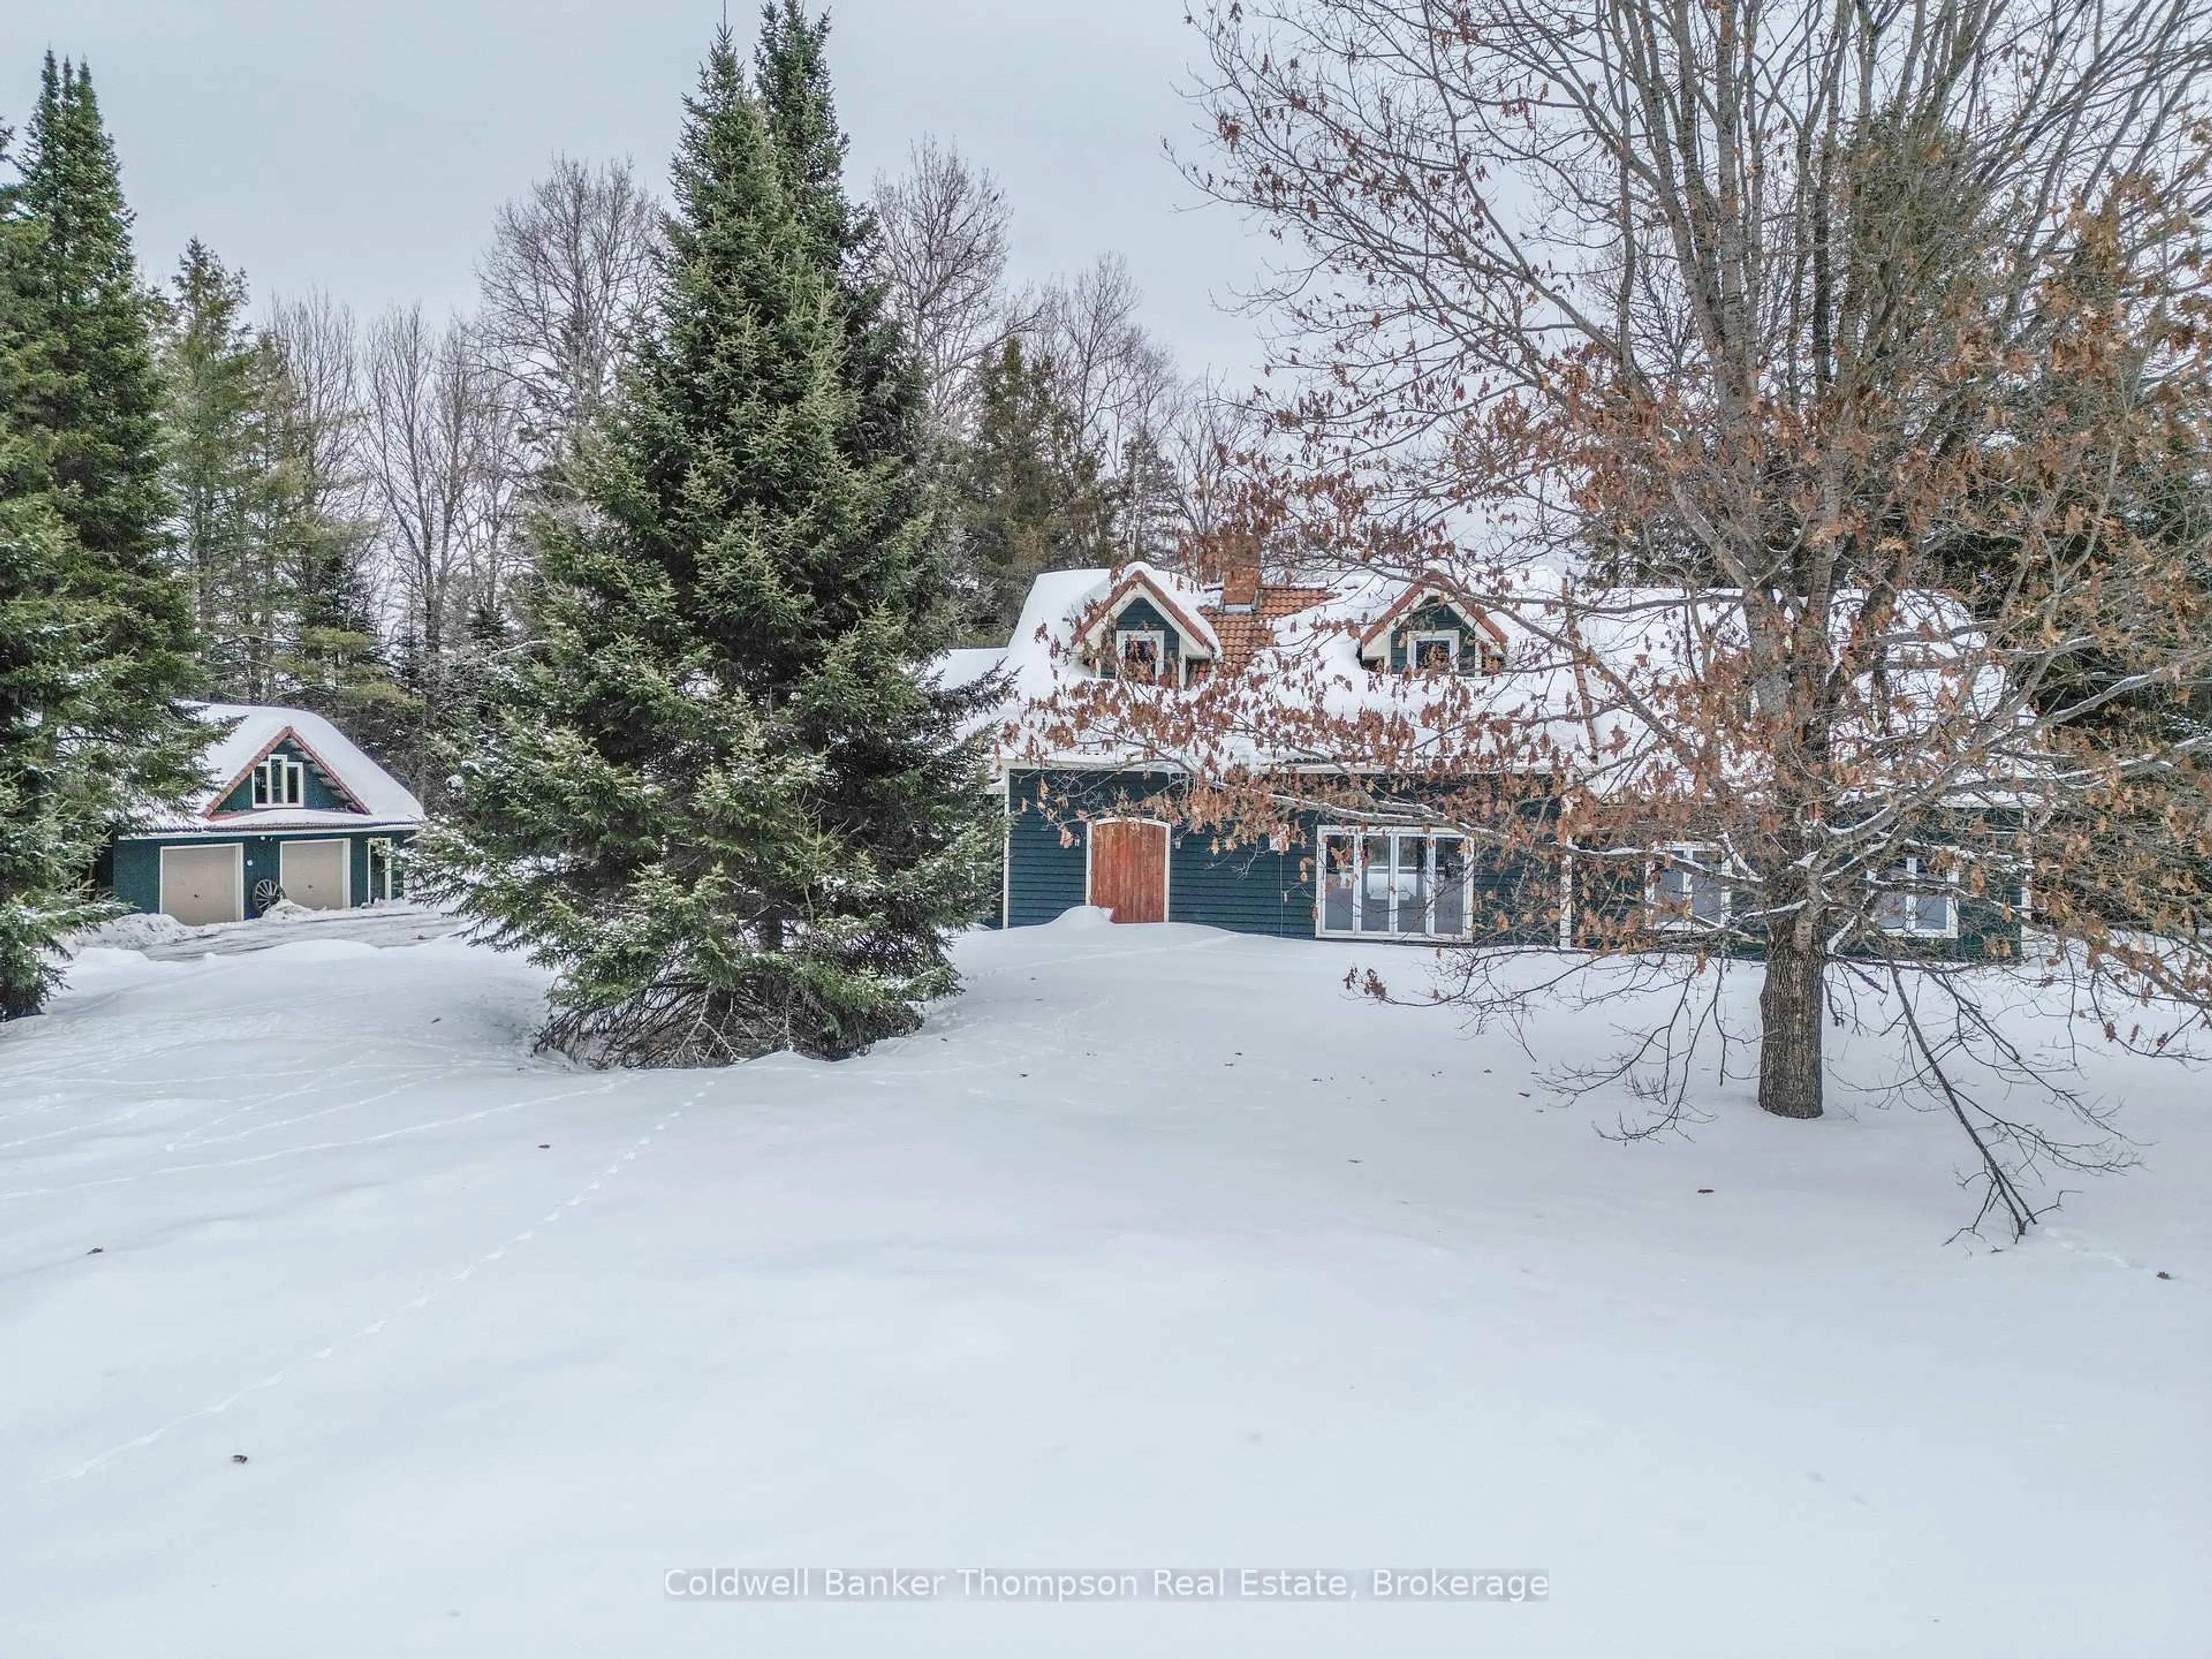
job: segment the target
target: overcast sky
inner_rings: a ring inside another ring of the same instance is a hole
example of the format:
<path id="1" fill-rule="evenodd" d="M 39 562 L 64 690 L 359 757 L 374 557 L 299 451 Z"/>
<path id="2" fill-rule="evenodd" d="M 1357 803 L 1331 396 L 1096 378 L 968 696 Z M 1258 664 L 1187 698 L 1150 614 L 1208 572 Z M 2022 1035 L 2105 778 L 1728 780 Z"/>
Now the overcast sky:
<path id="1" fill-rule="evenodd" d="M 319 284 L 365 313 L 395 300 L 420 299 L 439 313 L 471 306 L 475 262 L 495 205 L 520 191 L 556 151 L 587 158 L 628 155 L 657 187 L 664 184 L 684 94 L 722 10 L 719 0 L 0 0 L 0 118 L 20 130 L 46 49 L 88 62 L 120 154 L 143 264 L 164 279 L 193 234 L 249 275 L 258 300 Z M 934 132 L 1000 176 L 1011 200 L 1017 280 L 1072 271 L 1103 250 L 1123 252 L 1146 294 L 1146 319 L 1193 369 L 1210 364 L 1246 380 L 1258 360 L 1251 323 L 1219 308 L 1249 277 L 1263 246 L 1224 210 L 1200 206 L 1162 153 L 1163 139 L 1194 144 L 1194 111 L 1176 92 L 1198 49 L 1180 0 L 839 0 L 833 7 L 832 64 L 856 190 L 880 170 L 899 170 L 913 138 Z M 737 0 L 730 21 L 749 42 L 757 8 Z"/>

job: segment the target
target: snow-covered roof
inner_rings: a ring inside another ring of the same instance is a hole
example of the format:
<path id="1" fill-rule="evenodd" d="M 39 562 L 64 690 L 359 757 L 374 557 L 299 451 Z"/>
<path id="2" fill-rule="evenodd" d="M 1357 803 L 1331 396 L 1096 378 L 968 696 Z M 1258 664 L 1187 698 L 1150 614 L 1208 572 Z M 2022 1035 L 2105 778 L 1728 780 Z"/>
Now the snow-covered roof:
<path id="1" fill-rule="evenodd" d="M 1146 599 L 1178 629 L 1185 651 L 1215 658 L 1220 655 L 1223 643 L 1205 613 L 1206 606 L 1219 603 L 1220 589 L 1204 587 L 1139 560 L 1105 574 L 1109 580 L 1097 585 L 1101 591 L 1087 594 L 1084 612 L 1076 618 L 1077 642 L 1087 647 L 1096 646 L 1115 624 L 1122 609 L 1136 599 Z"/>
<path id="2" fill-rule="evenodd" d="M 422 823 L 425 814 L 417 798 L 323 716 L 307 710 L 271 706 L 203 703 L 189 706 L 196 719 L 219 730 L 200 757 L 204 785 L 174 808 L 144 814 L 133 832 L 141 835 L 251 831 L 254 833 L 313 830 L 413 829 Z M 349 798 L 359 810 L 319 810 L 300 807 L 262 808 L 222 814 L 217 809 L 257 764 L 289 739 L 343 798 Z"/>
<path id="3" fill-rule="evenodd" d="M 1212 765 L 1291 766 L 1337 763 L 1344 730 L 1393 731 L 1408 763 L 1448 755 L 1472 728 L 1511 729 L 1533 764 L 1582 766 L 1597 787 L 1634 787 L 1638 756 L 1651 753 L 1650 694 L 1694 684 L 1714 655 L 1741 649 L 1744 609 L 1731 592 L 1676 588 L 1570 589 L 1555 573 L 1536 569 L 1480 585 L 1481 604 L 1455 599 L 1501 653 L 1498 672 L 1429 676 L 1378 672 L 1375 661 L 1393 628 L 1431 593 L 1453 598 L 1449 578 L 1364 569 L 1260 587 L 1256 617 L 1224 611 L 1221 590 L 1144 566 L 1047 572 L 1036 579 L 1006 653 L 996 757 L 1000 763 L 1111 768 L 1164 759 L 1175 750 L 1202 750 Z M 1926 709 L 1961 694 L 1979 705 L 2002 696 L 2002 674 L 1978 659 L 1980 637 L 1969 611 L 1951 596 L 1915 591 L 1899 597 L 1881 645 L 1890 689 Z M 1171 602 L 1222 669 L 1198 687 L 1101 683 L 1092 662 L 1116 610 L 1136 594 Z M 1841 593 L 1832 611 L 1840 640 L 1863 610 L 1864 594 Z M 1233 631 L 1241 647 L 1223 655 L 1221 635 Z"/>
<path id="4" fill-rule="evenodd" d="M 963 689 L 983 679 L 999 668 L 1007 655 L 1006 647 L 960 647 L 945 651 L 933 660 L 933 668 L 938 681 L 948 690 Z"/>

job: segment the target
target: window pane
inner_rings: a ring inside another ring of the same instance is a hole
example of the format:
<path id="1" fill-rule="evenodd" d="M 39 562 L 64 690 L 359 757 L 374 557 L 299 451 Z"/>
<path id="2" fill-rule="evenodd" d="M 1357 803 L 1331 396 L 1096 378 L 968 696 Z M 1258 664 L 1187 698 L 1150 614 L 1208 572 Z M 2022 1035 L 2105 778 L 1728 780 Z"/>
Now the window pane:
<path id="1" fill-rule="evenodd" d="M 1878 896 L 1875 908 L 1876 925 L 1886 931 L 1901 932 L 1908 930 L 1911 925 L 1909 896 L 1902 891 L 1887 890 Z M 1887 879 L 1899 880 L 1905 878 L 1903 871 L 1892 871 Z"/>
<path id="2" fill-rule="evenodd" d="M 1691 913 L 1694 920 L 1702 924 L 1718 927 L 1725 923 L 1729 910 L 1728 893 L 1724 884 L 1711 873 L 1686 872 L 1691 878 Z"/>
<path id="3" fill-rule="evenodd" d="M 1390 903 L 1394 872 L 1391 840 L 1388 836 L 1372 836 L 1363 838 L 1364 871 L 1361 900 L 1360 932 L 1386 933 L 1391 930 Z"/>
<path id="4" fill-rule="evenodd" d="M 1439 936 L 1462 936 L 1468 931 L 1468 888 L 1470 873 L 1465 842 L 1458 838 L 1448 837 L 1436 840 L 1433 899 L 1433 931 Z"/>
<path id="5" fill-rule="evenodd" d="M 1322 838 L 1322 926 L 1325 931 L 1350 932 L 1354 928 L 1357 878 L 1355 842 L 1351 836 L 1334 834 Z"/>
<path id="6" fill-rule="evenodd" d="M 1396 932 L 1418 935 L 1427 932 L 1428 837 L 1419 835 L 1401 835 L 1394 837 L 1396 851 Z"/>
<path id="7" fill-rule="evenodd" d="M 1952 931 L 1951 901 L 1949 894 L 1940 891 L 1923 891 L 1914 896 L 1914 927 L 1917 931 L 1935 934 L 1947 934 Z"/>

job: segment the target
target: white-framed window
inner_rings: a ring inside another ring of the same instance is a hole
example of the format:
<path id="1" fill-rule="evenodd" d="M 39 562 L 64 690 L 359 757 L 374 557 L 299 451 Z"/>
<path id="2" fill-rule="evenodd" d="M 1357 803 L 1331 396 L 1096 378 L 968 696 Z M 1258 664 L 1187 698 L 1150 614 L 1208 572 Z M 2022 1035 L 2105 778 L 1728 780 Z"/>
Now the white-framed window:
<path id="1" fill-rule="evenodd" d="M 1906 937 L 1955 939 L 1958 933 L 1958 883 L 1955 872 L 1939 872 L 1929 861 L 1917 855 L 1908 855 L 1886 872 L 1875 904 L 1875 921 L 1883 933 Z"/>
<path id="2" fill-rule="evenodd" d="M 1167 653 L 1165 632 L 1158 629 L 1120 629 L 1115 632 L 1115 661 L 1118 678 L 1143 684 L 1157 684 L 1162 682 L 1166 672 Z"/>
<path id="3" fill-rule="evenodd" d="M 1418 674 L 1458 672 L 1461 661 L 1462 635 L 1457 629 L 1415 629 L 1408 632 L 1406 645 L 1406 659 L 1409 672 Z"/>
<path id="4" fill-rule="evenodd" d="M 390 837 L 374 837 L 367 842 L 368 902 L 390 902 L 398 896 L 396 843 Z"/>
<path id="5" fill-rule="evenodd" d="M 1709 844 L 1683 843 L 1670 845 L 1648 864 L 1645 901 L 1657 929 L 1672 933 L 1707 933 L 1725 927 L 1732 913 L 1733 891 L 1727 879 L 1727 865 L 1721 848 Z"/>
<path id="6" fill-rule="evenodd" d="M 301 763 L 279 755 L 271 755 L 253 769 L 252 804 L 255 808 L 295 807 L 303 805 L 305 767 Z"/>
<path id="7" fill-rule="evenodd" d="M 1472 933 L 1473 888 L 1468 841 L 1463 836 L 1426 830 L 1323 829 L 1318 837 L 1316 933 L 1324 936 L 1462 939 Z"/>

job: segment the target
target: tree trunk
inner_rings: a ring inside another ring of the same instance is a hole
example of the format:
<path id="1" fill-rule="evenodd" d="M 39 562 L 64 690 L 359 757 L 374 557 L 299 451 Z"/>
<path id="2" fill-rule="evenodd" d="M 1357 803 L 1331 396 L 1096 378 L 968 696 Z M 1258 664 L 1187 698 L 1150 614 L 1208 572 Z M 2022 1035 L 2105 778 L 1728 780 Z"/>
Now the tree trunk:
<path id="1" fill-rule="evenodd" d="M 1778 930 L 1771 939 L 1760 1002 L 1762 1031 L 1758 1103 L 1765 1111 L 1784 1117 L 1809 1119 L 1823 1115 L 1824 951 L 1817 933 L 1807 939 L 1807 930 L 1794 925 Z"/>

